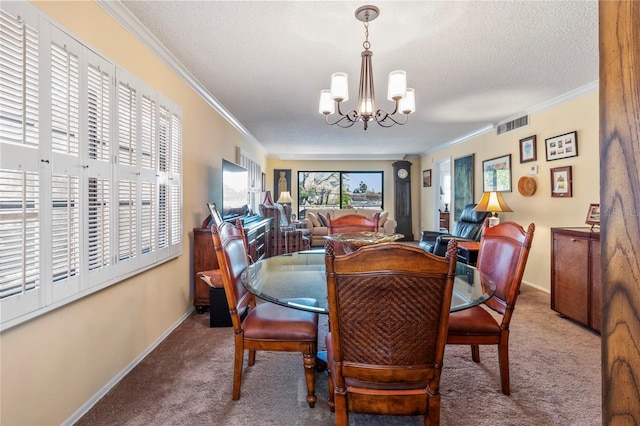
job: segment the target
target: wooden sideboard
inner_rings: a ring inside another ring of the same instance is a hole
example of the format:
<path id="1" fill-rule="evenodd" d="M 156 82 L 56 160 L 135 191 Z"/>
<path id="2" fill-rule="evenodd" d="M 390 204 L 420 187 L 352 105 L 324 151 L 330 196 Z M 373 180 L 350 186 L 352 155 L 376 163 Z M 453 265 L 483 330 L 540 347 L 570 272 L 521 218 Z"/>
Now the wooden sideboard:
<path id="1" fill-rule="evenodd" d="M 197 276 L 197 272 L 219 269 L 218 263 L 213 244 L 211 228 L 193 228 L 194 242 L 193 259 L 194 305 L 199 313 L 204 312 L 210 303 L 209 297 L 210 295 L 209 286 Z M 265 218 L 249 223 L 244 228 L 248 250 L 252 260 L 256 261 L 270 256 L 268 243 L 270 234 L 270 218 Z"/>
<path id="2" fill-rule="evenodd" d="M 599 333 L 601 329 L 601 295 L 600 234 L 598 228 L 592 231 L 588 228 L 577 227 L 579 228 L 551 228 L 552 235 L 551 244 L 551 309 Z"/>

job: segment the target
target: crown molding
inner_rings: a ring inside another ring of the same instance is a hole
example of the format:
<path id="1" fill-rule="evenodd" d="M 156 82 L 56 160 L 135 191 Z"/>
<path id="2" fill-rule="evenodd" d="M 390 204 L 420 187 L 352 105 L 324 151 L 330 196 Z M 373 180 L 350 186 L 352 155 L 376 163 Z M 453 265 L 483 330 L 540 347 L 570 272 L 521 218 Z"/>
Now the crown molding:
<path id="1" fill-rule="evenodd" d="M 405 159 L 406 155 L 404 154 L 269 154 L 268 158 L 277 158 L 281 160 L 315 161 L 375 161 L 398 160 Z"/>
<path id="2" fill-rule="evenodd" d="M 172 55 L 166 47 L 150 33 L 138 19 L 119 1 L 107 0 L 96 0 L 96 3 L 153 53 L 157 56 L 191 88 L 200 96 L 217 112 L 251 143 L 255 144 L 257 148 L 264 151 L 264 148 L 254 136 L 197 80 L 179 60 Z"/>

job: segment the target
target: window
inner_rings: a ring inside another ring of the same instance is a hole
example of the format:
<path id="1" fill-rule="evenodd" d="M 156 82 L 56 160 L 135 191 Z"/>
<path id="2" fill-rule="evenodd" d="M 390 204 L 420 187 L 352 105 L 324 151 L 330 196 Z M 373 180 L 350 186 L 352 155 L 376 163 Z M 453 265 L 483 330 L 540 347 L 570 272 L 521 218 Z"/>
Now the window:
<path id="1" fill-rule="evenodd" d="M 341 208 L 362 208 L 383 209 L 383 171 L 362 172 L 358 171 L 348 172 L 330 171 L 326 172 L 310 171 L 298 171 L 298 203 L 299 215 L 304 216 L 304 211 L 309 207 L 324 208 L 328 207 Z"/>
<path id="2" fill-rule="evenodd" d="M 182 119 L 180 109 L 121 68 L 71 36 L 27 2 L 3 2 L 0 11 L 0 126 L 0 309 L 3 329 L 13 326 L 182 254 Z"/>

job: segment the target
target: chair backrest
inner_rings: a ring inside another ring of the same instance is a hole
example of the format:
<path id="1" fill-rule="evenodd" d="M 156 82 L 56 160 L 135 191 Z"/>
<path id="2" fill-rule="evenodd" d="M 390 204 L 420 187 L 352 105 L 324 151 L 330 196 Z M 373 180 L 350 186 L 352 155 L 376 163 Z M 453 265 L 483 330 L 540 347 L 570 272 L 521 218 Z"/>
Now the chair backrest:
<path id="1" fill-rule="evenodd" d="M 240 280 L 240 275 L 249 264 L 244 233 L 241 222 L 239 222 L 235 225 L 224 221 L 221 225 L 212 224 L 212 237 L 217 258 L 233 325 L 235 330 L 241 330 L 241 316 L 245 310 L 255 305 L 255 298 L 242 284 Z"/>
<path id="2" fill-rule="evenodd" d="M 503 315 L 502 325 L 508 326 L 517 298 L 534 234 L 535 226 L 532 222 L 525 231 L 519 224 L 512 222 L 504 222 L 489 228 L 488 219 L 484 222 L 477 264 L 477 268 L 491 276 L 495 283 L 496 290 L 492 297 L 484 303 L 489 307 Z"/>
<path id="3" fill-rule="evenodd" d="M 331 214 L 327 214 L 327 232 L 329 235 L 338 233 L 357 232 L 367 231 L 378 232 L 378 226 L 380 213 L 376 211 L 370 218 L 363 215 L 355 214 L 347 214 L 335 218 L 331 218 Z"/>
<path id="4" fill-rule="evenodd" d="M 473 210 L 476 204 L 467 204 L 462 211 L 459 219 L 451 233 L 451 235 L 462 238 L 471 239 L 476 241 L 480 241 L 483 224 L 486 218 L 490 216 L 491 212 L 480 212 Z"/>
<path id="5" fill-rule="evenodd" d="M 434 393 L 438 392 L 442 360 L 445 346 L 457 255 L 457 243 L 452 240 L 445 258 L 428 253 L 420 248 L 400 243 L 385 243 L 364 247 L 350 254 L 338 257 L 328 244 L 325 258 L 332 342 L 336 373 L 336 386 L 345 389 L 345 380 L 363 381 L 378 389 L 423 389 L 428 386 Z"/>

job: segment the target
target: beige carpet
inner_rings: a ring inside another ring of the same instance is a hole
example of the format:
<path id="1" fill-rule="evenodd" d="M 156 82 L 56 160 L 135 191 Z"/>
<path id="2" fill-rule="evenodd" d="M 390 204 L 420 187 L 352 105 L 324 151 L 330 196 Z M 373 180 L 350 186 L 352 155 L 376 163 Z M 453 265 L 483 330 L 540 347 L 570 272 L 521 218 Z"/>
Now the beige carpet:
<path id="1" fill-rule="evenodd" d="M 256 365 L 244 371 L 241 399 L 235 402 L 230 399 L 232 383 L 233 336 L 231 328 L 208 328 L 209 315 L 194 313 L 86 414 L 76 425 L 334 425 L 334 417 L 327 407 L 327 387 L 325 373 L 317 373 L 317 405 L 312 410 L 307 406 L 301 355 L 282 353 L 258 353 Z M 601 368 L 600 337 L 568 320 L 561 318 L 549 309 L 549 295 L 523 285 L 511 326 L 510 359 L 512 395 L 506 397 L 500 391 L 496 349 L 481 346 L 481 363 L 471 362 L 469 347 L 448 346 L 445 355 L 445 367 L 441 382 L 442 403 L 441 424 L 447 425 L 601 425 Z M 387 417 L 351 414 L 351 425 L 422 425 L 421 417 Z M 326 317 L 321 332 L 326 331 Z"/>

